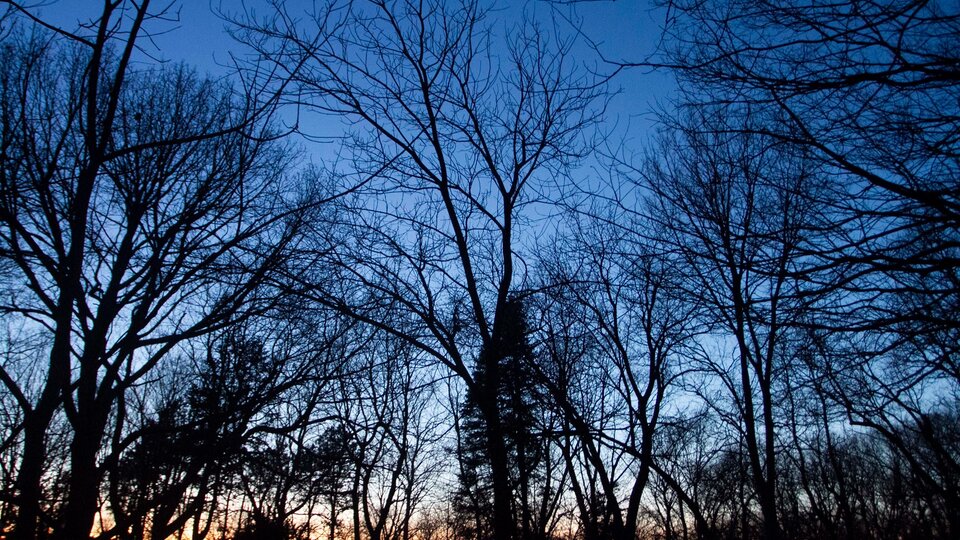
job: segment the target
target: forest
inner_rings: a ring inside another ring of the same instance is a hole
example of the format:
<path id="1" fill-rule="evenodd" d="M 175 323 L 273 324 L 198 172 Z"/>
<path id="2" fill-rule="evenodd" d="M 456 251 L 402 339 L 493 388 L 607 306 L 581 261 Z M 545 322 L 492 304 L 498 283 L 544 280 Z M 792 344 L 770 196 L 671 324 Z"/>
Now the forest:
<path id="1" fill-rule="evenodd" d="M 633 0 L 605 7 L 650 12 L 652 49 L 605 55 L 607 36 L 578 24 L 580 14 L 606 1 L 532 0 L 520 7 L 480 0 L 269 0 L 210 4 L 233 47 L 217 75 L 162 58 L 157 43 L 178 24 L 180 4 L 166 0 L 88 0 L 81 19 L 52 18 L 57 3 L 1 0 L 0 22 L 0 540 L 747 540 L 948 539 L 960 537 L 960 3 L 946 0 Z M 625 112 L 620 85 L 669 80 L 668 98 Z M 622 114 L 653 118 L 645 137 L 622 137 Z"/>

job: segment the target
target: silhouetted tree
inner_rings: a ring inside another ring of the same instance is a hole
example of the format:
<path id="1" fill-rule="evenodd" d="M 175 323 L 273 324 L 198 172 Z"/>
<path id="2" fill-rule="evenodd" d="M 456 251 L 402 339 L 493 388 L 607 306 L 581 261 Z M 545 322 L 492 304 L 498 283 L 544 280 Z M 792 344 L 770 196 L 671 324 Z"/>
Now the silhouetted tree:
<path id="1" fill-rule="evenodd" d="M 302 386 L 321 393 L 325 382 L 323 364 L 315 357 L 299 358 L 273 343 L 268 351 L 264 336 L 248 335 L 236 328 L 211 341 L 195 362 L 193 371 L 180 367 L 168 376 L 174 379 L 189 377 L 195 381 L 183 388 L 172 382 L 160 399 L 159 410 L 134 430 L 120 435 L 121 440 L 115 441 L 103 465 L 109 473 L 109 501 L 114 525 L 103 532 L 129 538 L 164 537 L 183 531 L 189 524 L 195 537 L 205 535 L 229 490 L 236 490 L 247 499 L 249 509 L 282 522 L 310 502 L 312 478 L 316 470 L 304 463 L 308 449 L 300 438 L 314 413 L 309 397 L 293 407 L 286 406 L 297 397 L 294 390 Z M 266 445 L 277 438 L 292 441 L 294 455 L 289 456 L 284 448 Z"/>
<path id="2" fill-rule="evenodd" d="M 339 515 L 347 508 L 348 490 L 348 483 L 351 467 L 351 454 L 349 432 L 342 426 L 335 426 L 324 430 L 313 446 L 311 456 L 313 463 L 310 468 L 317 474 L 314 488 L 321 502 L 327 506 L 327 531 L 329 540 L 334 540 L 337 536 L 337 531 L 339 523 Z"/>
<path id="3" fill-rule="evenodd" d="M 477 404 L 483 399 L 498 400 L 502 418 L 498 436 L 503 437 L 511 465 L 509 473 L 519 537 L 526 539 L 541 539 L 546 537 L 550 517 L 540 510 L 548 508 L 558 486 L 553 486 L 545 477 L 553 472 L 545 467 L 551 442 L 542 427 L 549 414 L 544 406 L 541 388 L 537 386 L 536 354 L 530 341 L 530 332 L 523 300 L 514 296 L 508 303 L 503 319 L 505 327 L 499 341 L 482 350 L 473 370 L 475 385 L 467 394 L 459 415 L 458 444 L 455 456 L 459 462 L 459 486 L 453 501 L 462 537 L 478 539 L 492 538 L 491 514 L 492 506 L 491 470 L 484 442 L 491 435 Z"/>
<path id="4" fill-rule="evenodd" d="M 820 371 L 833 402 L 846 410 L 849 422 L 876 430 L 901 452 L 927 487 L 944 497 L 951 535 L 960 527 L 953 485 L 925 474 L 907 433 L 918 434 L 928 407 L 939 405 L 933 396 L 956 393 L 958 310 L 957 240 L 960 236 L 960 146 L 958 142 L 958 61 L 960 16 L 957 6 L 938 2 L 853 0 L 838 2 L 673 2 L 663 65 L 676 69 L 685 103 L 721 102 L 742 110 L 749 108 L 756 122 L 724 128 L 726 132 L 749 132 L 774 144 L 794 146 L 829 172 L 828 190 L 803 196 L 828 210 L 832 240 L 807 251 L 812 261 L 805 294 L 820 296 L 805 324 L 817 330 L 822 346 Z"/>
<path id="5" fill-rule="evenodd" d="M 584 131 L 595 122 L 600 91 L 594 82 L 563 60 L 571 45 L 532 24 L 519 27 L 503 41 L 504 55 L 495 54 L 486 9 L 474 2 L 381 2 L 320 5 L 310 17 L 302 18 L 281 7 L 268 22 L 241 22 L 243 39 L 295 81 L 287 93 L 300 107 L 354 123 L 347 149 L 351 167 L 342 172 L 362 185 L 339 217 L 317 224 L 317 250 L 343 270 L 337 280 L 313 280 L 312 298 L 402 339 L 427 354 L 477 392 L 468 361 L 503 340 L 510 293 L 522 277 L 516 253 L 522 240 L 523 208 L 535 200 L 539 185 L 546 185 L 585 154 Z M 516 536 L 510 480 L 510 458 L 502 434 L 505 418 L 497 400 L 484 398 L 476 401 L 486 427 L 486 451 L 493 493 L 493 526 L 495 537 L 508 540 Z M 490 364 L 485 375 L 497 380 L 496 364 Z"/>
<path id="6" fill-rule="evenodd" d="M 349 365 L 349 371 L 339 381 L 339 401 L 336 411 L 347 447 L 345 489 L 341 510 L 350 510 L 352 514 L 353 537 L 377 539 L 407 538 L 423 497 L 423 491 L 437 468 L 437 464 L 428 461 L 430 446 L 438 443 L 437 413 L 430 408 L 436 396 L 432 370 L 423 366 L 423 353 L 402 340 L 374 329 L 366 346 Z"/>
<path id="7" fill-rule="evenodd" d="M 721 381 L 733 403 L 733 420 L 742 431 L 753 483 L 763 518 L 764 537 L 772 540 L 781 537 L 777 499 L 778 419 L 784 388 L 784 374 L 790 369 L 793 356 L 787 352 L 785 333 L 805 317 L 810 301 L 803 293 L 804 282 L 795 277 L 813 264 L 807 256 L 807 250 L 820 245 L 826 221 L 823 205 L 814 198 L 824 190 L 821 170 L 802 153 L 787 145 L 773 143 L 749 133 L 752 116 L 732 108 L 700 108 L 668 141 L 664 160 L 650 160 L 648 172 L 643 174 L 645 184 L 653 193 L 651 215 L 664 232 L 658 237 L 679 255 L 688 277 L 680 285 L 701 308 L 694 315 L 716 338 L 715 351 L 702 355 L 703 369 Z M 727 364 L 725 346 L 732 348 L 733 363 Z"/>
<path id="8" fill-rule="evenodd" d="M 287 159 L 283 146 L 270 142 L 256 93 L 236 93 L 227 85 L 203 79 L 181 65 L 154 69 L 136 67 L 132 60 L 144 24 L 163 14 L 152 11 L 149 3 L 106 2 L 92 24 L 70 31 L 53 28 L 14 3 L 18 28 L 5 37 L 0 87 L 2 146 L 0 153 L 0 255 L 16 270 L 6 276 L 2 311 L 43 336 L 48 359 L 40 374 L 2 371 L 2 382 L 23 411 L 22 451 L 16 484 L 17 518 L 14 536 L 28 539 L 52 525 L 62 537 L 86 536 L 93 523 L 103 471 L 98 462 L 106 429 L 119 398 L 147 375 L 179 342 L 218 330 L 270 305 L 274 295 L 269 280 L 282 265 L 299 230 L 299 215 L 286 201 L 282 173 Z M 42 478 L 48 429 L 56 414 L 66 415 L 71 431 L 68 489 L 61 515 L 43 517 Z"/>
<path id="9" fill-rule="evenodd" d="M 581 512 L 591 516 L 587 537 L 633 538 L 637 533 L 647 483 L 654 471 L 654 446 L 666 399 L 677 374 L 682 373 L 681 359 L 694 345 L 699 329 L 694 318 L 698 300 L 686 293 L 679 280 L 684 264 L 654 239 L 638 239 L 638 231 L 655 231 L 657 224 L 617 208 L 614 215 L 585 217 L 571 227 L 570 237 L 559 241 L 560 248 L 544 264 L 554 290 L 553 305 L 545 304 L 545 341 L 589 341 L 569 351 L 560 342 L 547 345 L 553 365 L 542 372 L 553 400 L 580 443 L 583 463 L 596 476 L 588 482 L 600 492 L 588 497 L 583 489 L 579 495 Z M 576 322 L 565 327 L 557 323 L 560 318 L 573 318 Z M 625 504 L 621 504 L 620 488 L 624 492 Z M 605 403 L 596 404 L 600 394 Z"/>

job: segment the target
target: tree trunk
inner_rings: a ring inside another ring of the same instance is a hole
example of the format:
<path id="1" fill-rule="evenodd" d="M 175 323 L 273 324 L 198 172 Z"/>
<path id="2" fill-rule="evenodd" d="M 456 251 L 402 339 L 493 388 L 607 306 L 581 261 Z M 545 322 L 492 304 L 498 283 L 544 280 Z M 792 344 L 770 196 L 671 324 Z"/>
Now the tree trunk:
<path id="1" fill-rule="evenodd" d="M 32 540 L 37 537 L 39 525 L 40 511 L 41 481 L 46 453 L 45 435 L 52 416 L 53 409 L 43 411 L 39 408 L 24 416 L 24 432 L 23 455 L 16 482 L 18 508 L 12 540 Z"/>
<path id="2" fill-rule="evenodd" d="M 76 422 L 74 439 L 71 444 L 71 471 L 67 503 L 64 510 L 63 530 L 57 537 L 63 540 L 88 539 L 98 510 L 100 479 L 100 470 L 97 463 L 97 456 L 104 433 L 106 422 L 106 414 L 101 411 L 101 406 L 95 405 L 96 410 L 80 416 Z"/>
<path id="3" fill-rule="evenodd" d="M 487 434 L 487 447 L 493 491 L 493 537 L 499 540 L 511 540 L 515 538 L 516 528 L 512 510 L 512 495 L 510 486 L 509 467 L 509 462 L 495 393 L 483 395 L 481 400 Z"/>
<path id="4" fill-rule="evenodd" d="M 65 387 L 69 379 L 69 352 L 62 353 L 69 345 L 69 331 L 59 331 L 50 355 L 50 365 L 47 383 L 35 408 L 24 415 L 24 441 L 21 465 L 16 481 L 18 509 L 12 540 L 32 540 L 38 537 L 41 510 L 40 504 L 43 469 L 46 458 L 46 433 L 62 396 L 61 389 Z M 72 297 L 61 296 L 61 303 L 72 302 Z M 69 319 L 65 325 L 69 326 Z"/>
<path id="5" fill-rule="evenodd" d="M 511 540 L 515 538 L 516 526 L 512 510 L 512 494 L 509 471 L 509 458 L 505 442 L 505 435 L 501 420 L 501 412 L 498 400 L 498 392 L 500 385 L 500 352 L 488 345 L 482 356 L 483 367 L 482 376 L 477 379 L 477 402 L 482 416 L 486 434 L 486 452 L 491 471 L 491 480 L 493 492 L 493 535 L 496 539 Z M 497 338 L 493 337 L 492 342 L 497 343 Z"/>

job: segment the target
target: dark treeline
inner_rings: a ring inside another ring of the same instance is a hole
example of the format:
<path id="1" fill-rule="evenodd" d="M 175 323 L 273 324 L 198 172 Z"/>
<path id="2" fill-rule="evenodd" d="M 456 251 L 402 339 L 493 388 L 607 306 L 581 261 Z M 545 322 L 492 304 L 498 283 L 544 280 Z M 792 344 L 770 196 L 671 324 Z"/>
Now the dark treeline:
<path id="1" fill-rule="evenodd" d="M 525 19 L 473 1 L 280 2 L 223 18 L 237 44 L 230 75 L 214 80 L 185 65 L 154 61 L 151 36 L 170 28 L 176 5 L 107 0 L 77 27 L 58 27 L 35 6 L 0 1 L 0 539 L 60 539 L 634 540 L 950 539 L 960 536 L 960 15 L 956 3 L 912 0 L 686 0 L 666 2 L 658 51 L 635 51 L 632 63 L 600 62 L 590 41 L 566 23 L 587 3 L 543 3 Z M 677 87 L 649 145 L 614 142 L 610 105 L 620 72 L 647 68 L 673 74 Z M 302 157 L 311 124 L 342 133 L 322 156 Z"/>

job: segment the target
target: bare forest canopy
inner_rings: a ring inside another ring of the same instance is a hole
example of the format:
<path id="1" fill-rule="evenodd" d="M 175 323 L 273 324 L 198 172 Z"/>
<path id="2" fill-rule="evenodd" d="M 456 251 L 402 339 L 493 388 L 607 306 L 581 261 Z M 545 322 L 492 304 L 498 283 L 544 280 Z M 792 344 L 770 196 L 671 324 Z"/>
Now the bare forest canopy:
<path id="1" fill-rule="evenodd" d="M 175 19 L 178 5 L 146 0 L 92 0 L 76 25 L 46 17 L 56 6 L 5 0 L 0 12 L 0 539 L 39 539 L 702 540 L 952 539 L 960 533 L 960 3 L 934 0 L 684 0 L 606 5 L 612 12 L 651 9 L 661 23 L 653 47 L 610 58 L 604 36 L 577 26 L 577 16 L 596 2 L 537 2 L 534 10 L 451 0 L 276 1 L 221 13 L 233 43 L 225 75 L 215 79 L 186 64 L 162 61 L 156 45 Z M 618 83 L 673 80 L 646 143 L 618 137 L 620 114 L 650 114 L 613 107 Z"/>

